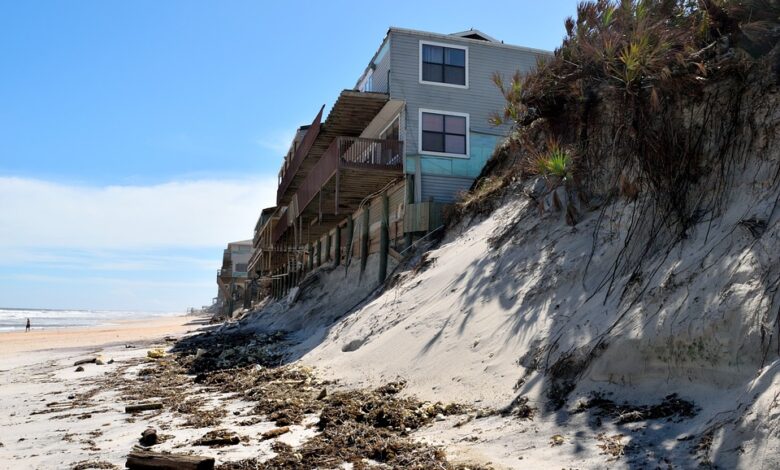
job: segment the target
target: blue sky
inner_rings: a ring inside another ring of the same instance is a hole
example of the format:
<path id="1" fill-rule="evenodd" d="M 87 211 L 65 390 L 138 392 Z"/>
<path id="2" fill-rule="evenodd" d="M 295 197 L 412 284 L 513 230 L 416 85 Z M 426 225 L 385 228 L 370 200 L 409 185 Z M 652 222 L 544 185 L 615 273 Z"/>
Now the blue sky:
<path id="1" fill-rule="evenodd" d="M 561 42 L 564 17 L 574 14 L 576 1 L 448 2 L 396 1 L 381 7 L 363 2 L 157 1 L 81 1 L 2 2 L 0 11 L 0 306 L 20 307 L 179 310 L 208 302 L 216 294 L 215 275 L 225 241 L 249 238 L 260 208 L 273 204 L 275 173 L 296 126 L 310 122 L 322 104 L 330 105 L 342 89 L 352 87 L 391 25 L 446 33 L 476 28 L 508 43 L 551 50 Z"/>

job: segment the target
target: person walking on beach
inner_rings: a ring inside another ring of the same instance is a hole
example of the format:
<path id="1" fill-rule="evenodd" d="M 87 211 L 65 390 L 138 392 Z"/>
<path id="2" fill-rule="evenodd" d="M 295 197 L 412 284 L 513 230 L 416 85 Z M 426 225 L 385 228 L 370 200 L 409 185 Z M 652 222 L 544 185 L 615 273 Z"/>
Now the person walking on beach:
<path id="1" fill-rule="evenodd" d="M 26 328 L 25 332 L 29 332 L 31 328 L 31 325 L 29 317 L 28 319 L 27 317 Z"/>

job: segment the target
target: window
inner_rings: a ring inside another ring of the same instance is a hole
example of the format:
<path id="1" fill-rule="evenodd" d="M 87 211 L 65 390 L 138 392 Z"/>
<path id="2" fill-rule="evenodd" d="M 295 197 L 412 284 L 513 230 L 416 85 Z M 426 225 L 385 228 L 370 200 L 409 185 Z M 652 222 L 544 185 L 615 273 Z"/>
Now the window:
<path id="1" fill-rule="evenodd" d="M 459 113 L 449 113 L 420 110 L 420 146 L 421 152 L 450 156 L 468 156 L 468 115 Z"/>
<path id="2" fill-rule="evenodd" d="M 430 83 L 460 87 L 468 87 L 467 70 L 468 49 L 466 47 L 452 46 L 442 44 L 421 42 L 420 53 L 421 60 L 420 69 L 420 83 Z"/>
<path id="3" fill-rule="evenodd" d="M 358 88 L 362 92 L 373 92 L 373 69 L 369 69 Z"/>

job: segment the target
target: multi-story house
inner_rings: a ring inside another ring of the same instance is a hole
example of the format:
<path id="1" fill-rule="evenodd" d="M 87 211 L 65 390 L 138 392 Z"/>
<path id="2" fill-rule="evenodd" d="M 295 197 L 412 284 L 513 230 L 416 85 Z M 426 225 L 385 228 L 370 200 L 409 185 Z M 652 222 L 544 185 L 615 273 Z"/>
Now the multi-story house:
<path id="1" fill-rule="evenodd" d="M 303 272 L 326 261 L 338 265 L 360 253 L 362 269 L 370 253 L 402 251 L 412 240 L 440 227 L 442 209 L 470 187 L 499 142 L 511 129 L 490 124 L 490 115 L 503 109 L 504 98 L 492 80 L 496 72 L 508 81 L 516 72 L 525 73 L 550 52 L 501 43 L 476 29 L 454 34 L 438 34 L 392 27 L 352 89 L 343 90 L 323 121 L 324 105 L 310 125 L 300 128 L 280 171 L 275 212 L 258 243 L 267 248 L 265 264 L 259 261 L 253 265 L 258 273 L 279 280 L 282 292 L 296 283 Z M 380 281 L 387 268 L 380 267 Z"/>
<path id="2" fill-rule="evenodd" d="M 222 313 L 228 315 L 232 314 L 233 310 L 242 305 L 247 286 L 248 276 L 248 264 L 252 255 L 252 240 L 229 242 L 223 253 L 223 257 L 222 266 L 217 273 L 218 296 L 217 301 L 221 305 Z"/>

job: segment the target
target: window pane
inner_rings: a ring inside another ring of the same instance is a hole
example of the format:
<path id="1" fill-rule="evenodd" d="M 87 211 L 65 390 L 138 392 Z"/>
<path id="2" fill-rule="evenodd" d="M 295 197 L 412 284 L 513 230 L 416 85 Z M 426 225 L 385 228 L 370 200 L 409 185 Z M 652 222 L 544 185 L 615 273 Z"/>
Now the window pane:
<path id="1" fill-rule="evenodd" d="M 423 63 L 423 81 L 444 82 L 444 76 L 443 65 Z"/>
<path id="2" fill-rule="evenodd" d="M 442 47 L 427 45 L 423 45 L 423 62 L 444 63 L 444 50 Z"/>
<path id="3" fill-rule="evenodd" d="M 450 65 L 465 67 L 465 50 L 459 49 L 449 48 L 445 48 L 445 58 L 444 63 Z"/>
<path id="4" fill-rule="evenodd" d="M 466 135 L 466 118 L 459 116 L 445 116 L 445 132 L 449 134 L 455 134 Z"/>
<path id="5" fill-rule="evenodd" d="M 445 141 L 445 148 L 447 153 L 466 154 L 466 136 L 452 135 L 447 134 Z"/>
<path id="6" fill-rule="evenodd" d="M 445 66 L 444 74 L 444 78 L 443 82 L 451 84 L 465 85 L 465 67 Z"/>
<path id="7" fill-rule="evenodd" d="M 423 132 L 422 139 L 422 151 L 444 152 L 444 134 L 439 133 L 427 132 Z"/>
<path id="8" fill-rule="evenodd" d="M 422 131 L 444 132 L 444 117 L 443 115 L 428 113 L 422 113 Z"/>

